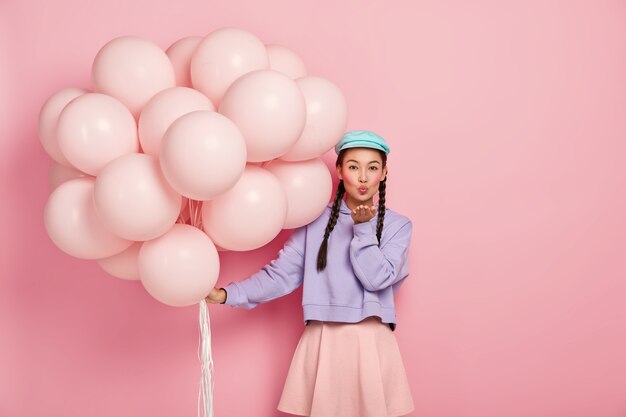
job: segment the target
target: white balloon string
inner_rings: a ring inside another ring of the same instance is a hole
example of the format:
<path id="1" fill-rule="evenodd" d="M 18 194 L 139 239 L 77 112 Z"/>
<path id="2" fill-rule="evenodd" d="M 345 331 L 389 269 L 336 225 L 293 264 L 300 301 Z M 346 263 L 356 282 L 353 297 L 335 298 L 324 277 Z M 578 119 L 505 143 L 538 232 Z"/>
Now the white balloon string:
<path id="1" fill-rule="evenodd" d="M 195 201 L 194 210 L 194 226 L 198 228 L 199 228 L 199 214 L 198 210 L 200 203 L 199 201 Z"/>
<path id="2" fill-rule="evenodd" d="M 193 225 L 195 224 L 194 214 L 193 205 L 193 201 L 195 200 L 189 199 L 188 202 L 188 208 L 190 220 L 190 224 Z"/>
<path id="3" fill-rule="evenodd" d="M 195 219 L 194 217 L 195 213 L 193 207 L 193 200 L 190 199 L 189 202 L 189 208 L 190 224 L 193 225 L 195 224 Z"/>
<path id="4" fill-rule="evenodd" d="M 265 161 L 261 163 L 261 167 L 264 168 L 268 165 L 275 160 L 277 159 L 275 158 L 267 161 Z"/>
<path id="5" fill-rule="evenodd" d="M 203 225 L 202 216 L 202 210 L 201 212 L 202 202 L 200 201 L 198 201 L 198 211 L 197 226 L 201 231 L 202 229 L 202 223 Z"/>
<path id="6" fill-rule="evenodd" d="M 200 417 L 200 400 L 202 396 L 203 417 L 213 417 L 213 396 L 214 382 L 213 378 L 214 370 L 211 349 L 210 317 L 207 307 L 206 300 L 200 300 L 199 316 L 200 336 L 199 350 L 198 352 L 201 363 L 201 384 L 198 399 L 198 414 Z"/>
<path id="7" fill-rule="evenodd" d="M 189 199 L 189 204 L 190 224 L 198 229 L 202 229 L 202 222 L 200 209 L 201 205 L 201 201 Z"/>

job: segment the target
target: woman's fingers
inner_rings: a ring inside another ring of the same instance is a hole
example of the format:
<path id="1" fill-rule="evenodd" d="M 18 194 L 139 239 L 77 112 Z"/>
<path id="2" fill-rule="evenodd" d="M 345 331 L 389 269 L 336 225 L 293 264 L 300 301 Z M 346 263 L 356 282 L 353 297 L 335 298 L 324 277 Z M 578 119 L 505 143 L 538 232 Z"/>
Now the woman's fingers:
<path id="1" fill-rule="evenodd" d="M 223 302 L 223 298 L 221 290 L 216 288 L 213 288 L 210 292 L 205 298 L 206 301 L 213 304 L 218 304 L 222 302 Z"/>
<path id="2" fill-rule="evenodd" d="M 376 213 L 377 209 L 373 206 L 359 205 L 352 210 L 352 216 L 355 222 L 363 222 L 368 221 L 372 219 Z"/>

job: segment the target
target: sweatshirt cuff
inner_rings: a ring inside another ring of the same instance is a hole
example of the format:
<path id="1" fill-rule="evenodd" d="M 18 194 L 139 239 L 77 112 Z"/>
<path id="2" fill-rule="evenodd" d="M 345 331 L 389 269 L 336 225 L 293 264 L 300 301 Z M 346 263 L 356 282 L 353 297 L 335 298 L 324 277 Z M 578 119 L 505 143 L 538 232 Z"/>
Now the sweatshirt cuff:
<path id="1" fill-rule="evenodd" d="M 357 239 L 364 240 L 370 238 L 372 238 L 377 241 L 376 233 L 374 228 L 374 224 L 370 222 L 365 222 L 361 223 L 356 223 L 353 225 L 354 237 L 359 238 Z"/>
<path id="2" fill-rule="evenodd" d="M 225 297 L 224 301 L 219 304 L 225 304 L 228 297 L 228 293 L 226 289 L 222 287 L 220 289 L 224 291 L 225 293 Z"/>
<path id="3" fill-rule="evenodd" d="M 242 303 L 242 294 L 237 285 L 237 283 L 233 282 L 222 288 L 227 292 L 227 296 L 224 304 L 232 306 L 235 306 Z"/>

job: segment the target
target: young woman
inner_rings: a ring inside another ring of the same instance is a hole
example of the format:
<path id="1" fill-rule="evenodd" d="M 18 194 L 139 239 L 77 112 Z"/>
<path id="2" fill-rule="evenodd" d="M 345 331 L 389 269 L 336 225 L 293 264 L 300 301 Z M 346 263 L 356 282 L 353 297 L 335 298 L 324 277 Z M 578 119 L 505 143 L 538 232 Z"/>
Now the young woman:
<path id="1" fill-rule="evenodd" d="M 303 284 L 303 307 L 305 328 L 295 352 L 278 407 L 280 411 L 297 415 L 327 417 L 391 417 L 410 413 L 414 408 L 404 366 L 393 331 L 396 325 L 394 294 L 408 274 L 408 252 L 413 226 L 409 219 L 385 207 L 388 145 L 382 137 L 370 131 L 352 131 L 345 134 L 335 148 L 338 155 L 336 166 L 339 183 L 334 200 L 315 221 L 295 230 L 275 259 L 247 279 L 231 283 L 223 288 L 214 288 L 206 298 L 209 303 L 220 303 L 248 309 L 290 293 Z M 377 208 L 372 199 L 379 193 Z"/>

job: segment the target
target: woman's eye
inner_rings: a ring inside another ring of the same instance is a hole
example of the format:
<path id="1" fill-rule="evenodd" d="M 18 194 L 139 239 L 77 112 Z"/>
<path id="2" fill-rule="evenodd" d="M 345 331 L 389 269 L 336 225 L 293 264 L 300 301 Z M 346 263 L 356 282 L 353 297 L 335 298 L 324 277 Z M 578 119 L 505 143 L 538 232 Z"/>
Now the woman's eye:
<path id="1" fill-rule="evenodd" d="M 373 167 L 370 167 L 370 169 L 375 171 L 376 170 L 379 168 L 375 166 L 371 166 Z"/>
<path id="2" fill-rule="evenodd" d="M 357 167 L 355 166 L 349 166 L 349 169 L 353 170 L 351 169 L 357 169 Z"/>

